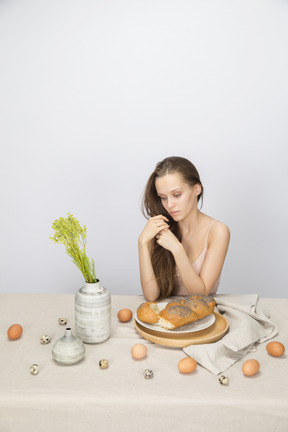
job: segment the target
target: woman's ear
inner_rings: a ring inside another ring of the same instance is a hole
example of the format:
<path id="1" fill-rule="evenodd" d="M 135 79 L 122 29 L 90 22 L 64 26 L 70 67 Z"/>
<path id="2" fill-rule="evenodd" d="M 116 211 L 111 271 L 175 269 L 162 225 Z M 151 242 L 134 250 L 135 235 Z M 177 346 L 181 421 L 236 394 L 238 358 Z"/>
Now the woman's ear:
<path id="1" fill-rule="evenodd" d="M 199 196 L 201 194 L 202 188 L 200 184 L 196 184 L 194 187 L 196 195 L 197 196 Z"/>

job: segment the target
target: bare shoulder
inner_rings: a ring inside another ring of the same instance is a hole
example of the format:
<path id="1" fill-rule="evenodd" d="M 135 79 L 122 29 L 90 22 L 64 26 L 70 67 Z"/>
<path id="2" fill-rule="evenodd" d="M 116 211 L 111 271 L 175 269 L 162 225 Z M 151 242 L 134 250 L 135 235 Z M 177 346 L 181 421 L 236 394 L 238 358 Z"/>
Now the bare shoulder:
<path id="1" fill-rule="evenodd" d="M 210 234 L 210 236 L 209 236 L 212 241 L 218 239 L 222 239 L 220 240 L 225 241 L 229 242 L 230 236 L 230 231 L 227 225 L 226 226 L 223 222 L 216 220 L 211 227 Z"/>

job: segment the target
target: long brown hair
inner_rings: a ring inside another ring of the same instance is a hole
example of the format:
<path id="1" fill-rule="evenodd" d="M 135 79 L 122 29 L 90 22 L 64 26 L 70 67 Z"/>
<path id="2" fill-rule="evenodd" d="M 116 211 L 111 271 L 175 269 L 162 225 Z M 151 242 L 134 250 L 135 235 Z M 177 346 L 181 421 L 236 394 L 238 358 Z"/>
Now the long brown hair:
<path id="1" fill-rule="evenodd" d="M 184 182 L 192 186 L 199 183 L 201 186 L 201 193 L 197 196 L 197 200 L 203 202 L 203 188 L 198 171 L 194 165 L 189 160 L 182 157 L 171 156 L 157 163 L 155 169 L 148 179 L 144 193 L 142 203 L 142 209 L 144 216 L 148 219 L 154 216 L 161 214 L 169 219 L 170 229 L 181 242 L 179 229 L 178 225 L 164 208 L 156 190 L 155 183 L 156 179 L 165 175 L 174 173 L 178 173 L 182 175 Z M 160 246 L 154 238 L 151 242 L 150 249 L 151 259 L 154 272 L 158 286 L 160 290 L 160 299 L 171 296 L 176 286 L 175 273 L 175 261 L 171 252 Z"/>

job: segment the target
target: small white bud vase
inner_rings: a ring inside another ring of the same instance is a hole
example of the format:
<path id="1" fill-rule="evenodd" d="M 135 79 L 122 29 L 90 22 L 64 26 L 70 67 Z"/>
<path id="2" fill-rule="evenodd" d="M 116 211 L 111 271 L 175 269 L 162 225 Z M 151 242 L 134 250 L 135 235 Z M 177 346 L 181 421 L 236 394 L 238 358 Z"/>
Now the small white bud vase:
<path id="1" fill-rule="evenodd" d="M 52 351 L 53 358 L 59 363 L 68 365 L 76 363 L 83 359 L 85 355 L 85 347 L 81 339 L 72 335 L 71 328 L 66 328 L 64 336 L 57 340 L 54 345 Z"/>
<path id="2" fill-rule="evenodd" d="M 111 329 L 111 296 L 108 290 L 102 287 L 99 281 L 95 283 L 85 283 L 85 286 L 79 289 L 75 296 L 75 326 L 76 334 L 84 343 L 99 343 L 109 338 Z"/>

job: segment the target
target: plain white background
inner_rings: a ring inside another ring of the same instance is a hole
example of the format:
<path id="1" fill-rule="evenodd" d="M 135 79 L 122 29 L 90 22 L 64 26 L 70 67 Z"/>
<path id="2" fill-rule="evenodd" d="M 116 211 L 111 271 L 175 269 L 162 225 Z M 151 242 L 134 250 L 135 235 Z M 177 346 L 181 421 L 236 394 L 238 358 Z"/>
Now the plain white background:
<path id="1" fill-rule="evenodd" d="M 225 222 L 231 230 L 231 242 L 218 293 L 258 293 L 263 297 L 287 297 L 287 150 L 288 66 L 287 53 L 288 31 L 288 2 L 281 0 L 164 0 L 0 0 L 0 38 L 1 240 L 0 292 L 75 293 L 84 282 L 82 275 L 66 254 L 63 246 L 54 244 L 49 238 L 53 233 L 51 225 L 54 220 L 71 212 L 88 230 L 88 255 L 95 260 L 97 278 L 114 294 L 139 294 L 141 289 L 139 280 L 137 240 L 145 221 L 140 209 L 140 200 L 147 179 L 157 162 L 167 156 L 178 155 L 189 158 L 198 168 L 205 188 L 203 212 Z"/>

